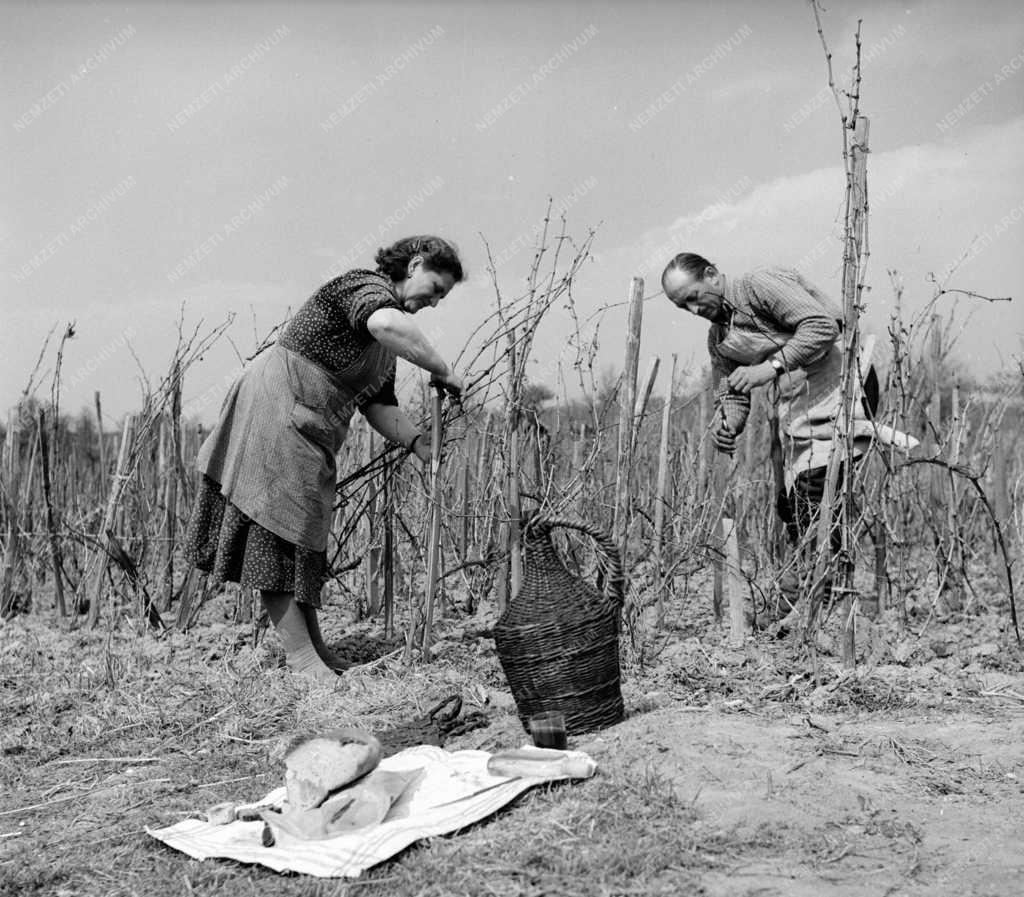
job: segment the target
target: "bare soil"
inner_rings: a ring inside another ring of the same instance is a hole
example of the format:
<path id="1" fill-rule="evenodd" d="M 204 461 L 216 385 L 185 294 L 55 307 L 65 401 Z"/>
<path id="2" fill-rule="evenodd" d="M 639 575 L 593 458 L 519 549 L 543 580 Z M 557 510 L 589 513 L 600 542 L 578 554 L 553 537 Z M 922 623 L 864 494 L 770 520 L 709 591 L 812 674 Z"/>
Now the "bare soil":
<path id="1" fill-rule="evenodd" d="M 287 673 L 272 634 L 255 645 L 252 624 L 231 622 L 233 603 L 224 597 L 205 608 L 196 631 L 155 636 L 122 615 L 93 631 L 70 628 L 47 611 L 0 623 L 0 895 L 327 895 L 573 897 L 608 895 L 939 895 L 1015 897 L 1024 892 L 1024 663 L 1002 608 L 941 619 L 926 612 L 912 617 L 906 630 L 891 617 L 861 622 L 861 662 L 854 674 L 841 672 L 826 632 L 816 671 L 800 645 L 761 637 L 732 648 L 693 591 L 673 620 L 623 637 L 624 691 L 629 717 L 619 726 L 573 741 L 599 760 L 599 774 L 587 782 L 534 789 L 494 818 L 455 835 L 420 843 L 354 882 L 310 879 L 231 862 L 190 860 L 145 835 L 144 827 L 170 824 L 220 801 L 255 799 L 279 784 L 284 771 L 275 751 L 295 730 L 354 724 L 377 731 L 417 716 L 450 692 L 463 695 L 466 710 L 486 713 L 489 725 L 451 740 L 447 747 L 496 749 L 526 740 L 490 641 L 488 616 L 442 620 L 433 660 L 405 666 L 373 622 L 345 621 L 335 607 L 324 616 L 327 640 L 364 660 L 329 689 L 312 687 Z"/>
<path id="2" fill-rule="evenodd" d="M 705 892 L 716 897 L 768 894 L 814 897 L 823 894 L 875 897 L 882 895 L 1017 895 L 1024 885 L 1024 715 L 968 712 L 880 715 L 727 712 L 668 707 L 631 718 L 589 746 L 609 776 L 628 764 L 654 764 L 680 796 L 695 808 L 697 832 L 729 841 L 730 861 L 700 875 Z"/>

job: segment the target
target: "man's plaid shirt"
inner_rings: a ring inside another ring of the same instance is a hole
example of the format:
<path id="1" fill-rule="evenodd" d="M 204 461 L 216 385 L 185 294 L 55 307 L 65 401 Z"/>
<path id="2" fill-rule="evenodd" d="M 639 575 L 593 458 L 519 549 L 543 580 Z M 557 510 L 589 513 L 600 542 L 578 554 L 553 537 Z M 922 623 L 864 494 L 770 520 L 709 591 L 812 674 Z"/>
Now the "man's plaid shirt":
<path id="1" fill-rule="evenodd" d="M 734 280 L 726 279 L 724 298 L 732 310 L 729 323 L 713 323 L 709 331 L 708 343 L 716 394 L 716 407 L 726 425 L 737 435 L 744 429 L 750 409 L 750 396 L 730 392 L 727 378 L 740 364 L 719 352 L 719 345 L 731 328 L 762 334 L 776 334 L 778 348 L 758 361 L 779 360 L 787 370 L 806 366 L 822 357 L 839 335 L 842 312 L 836 304 L 795 270 L 783 268 L 762 268 Z"/>

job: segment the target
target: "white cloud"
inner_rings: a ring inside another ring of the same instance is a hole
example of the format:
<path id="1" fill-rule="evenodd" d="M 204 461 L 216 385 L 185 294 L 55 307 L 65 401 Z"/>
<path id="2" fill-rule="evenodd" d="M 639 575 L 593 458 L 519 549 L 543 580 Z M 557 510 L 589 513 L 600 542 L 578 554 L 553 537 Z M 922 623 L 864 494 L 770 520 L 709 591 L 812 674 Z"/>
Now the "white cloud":
<path id="1" fill-rule="evenodd" d="M 985 247 L 957 271 L 954 285 L 991 295 L 1015 295 L 1014 303 L 983 304 L 962 339 L 962 353 L 988 371 L 998 364 L 999 353 L 1006 357 L 1019 350 L 1019 335 L 1024 329 L 1024 222 L 1018 208 L 1024 199 L 1024 117 L 958 134 L 945 141 L 871 152 L 868 162 L 870 214 L 869 222 L 868 317 L 877 329 L 884 326 L 890 310 L 889 268 L 899 270 L 907 286 L 905 307 L 911 313 L 931 297 L 934 288 L 926 279 L 929 272 L 942 272 L 978 239 Z M 601 254 L 601 267 L 612 278 L 627 277 L 648 262 L 648 293 L 655 292 L 662 265 L 677 251 L 698 251 L 735 275 L 763 264 L 796 265 L 838 298 L 842 256 L 841 237 L 845 177 L 839 165 L 757 184 L 732 201 L 689 212 L 669 223 L 646 231 L 634 243 Z M 699 345 L 703 333 L 694 336 L 692 321 L 679 322 L 678 313 L 665 302 L 649 303 L 647 351 L 658 353 Z M 662 262 L 650 266 L 650 256 L 661 248 Z"/>
<path id="2" fill-rule="evenodd" d="M 753 94 L 769 94 L 781 87 L 786 87 L 795 79 L 774 75 L 771 80 L 762 73 L 727 84 L 724 84 L 711 90 L 710 95 L 711 101 L 716 103 L 732 101 Z"/>

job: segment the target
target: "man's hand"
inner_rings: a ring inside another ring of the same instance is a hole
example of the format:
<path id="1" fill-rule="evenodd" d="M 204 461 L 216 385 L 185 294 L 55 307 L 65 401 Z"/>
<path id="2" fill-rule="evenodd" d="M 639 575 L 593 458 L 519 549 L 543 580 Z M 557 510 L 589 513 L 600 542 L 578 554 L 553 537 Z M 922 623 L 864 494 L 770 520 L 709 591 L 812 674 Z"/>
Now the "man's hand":
<path id="1" fill-rule="evenodd" d="M 731 456 L 735 453 L 736 443 L 736 433 L 721 420 L 711 430 L 711 439 L 717 450 Z"/>
<path id="2" fill-rule="evenodd" d="M 461 401 L 461 395 L 464 387 L 462 379 L 450 369 L 445 376 L 435 376 L 430 380 L 431 385 L 439 387 L 445 391 L 450 397 L 457 401 Z"/>
<path id="3" fill-rule="evenodd" d="M 735 369 L 728 377 L 728 382 L 730 389 L 737 393 L 748 394 L 755 388 L 770 383 L 776 379 L 776 371 L 770 362 L 764 362 L 756 365 L 742 366 Z"/>

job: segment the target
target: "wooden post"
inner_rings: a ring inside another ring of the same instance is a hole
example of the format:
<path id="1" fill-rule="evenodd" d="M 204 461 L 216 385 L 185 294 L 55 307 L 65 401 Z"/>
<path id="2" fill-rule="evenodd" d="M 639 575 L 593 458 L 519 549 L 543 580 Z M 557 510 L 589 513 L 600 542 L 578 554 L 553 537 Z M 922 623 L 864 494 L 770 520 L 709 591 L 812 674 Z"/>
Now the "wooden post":
<path id="1" fill-rule="evenodd" d="M 107 465 L 106 450 L 104 435 L 100 393 L 98 390 L 94 392 L 94 398 L 97 426 L 97 436 L 99 455 L 99 460 L 100 470 L 99 474 L 100 496 L 105 500 L 107 495 L 106 488 Z"/>
<path id="2" fill-rule="evenodd" d="M 428 561 L 426 577 L 426 595 L 423 631 L 421 646 L 423 658 L 428 661 L 432 635 L 433 610 L 439 581 L 441 508 L 442 498 L 441 490 L 442 410 L 443 392 L 435 388 L 432 406 L 431 457 L 431 495 L 428 550 Z"/>
<path id="3" fill-rule="evenodd" d="M 927 368 L 933 390 L 930 396 L 928 406 L 929 436 L 936 451 L 942 443 L 941 430 L 941 392 L 942 342 L 942 326 L 941 317 L 937 314 L 932 314 L 930 319 L 929 340 L 929 356 Z"/>
<path id="4" fill-rule="evenodd" d="M 853 507 L 856 487 L 852 460 L 854 456 L 853 412 L 860 393 L 857 389 L 859 344 L 859 303 L 861 290 L 860 273 L 867 219 L 867 190 L 866 167 L 869 127 L 867 117 L 857 116 L 852 142 L 844 237 L 843 275 L 844 352 L 841 405 L 839 410 L 838 431 L 844 442 L 844 446 L 834 446 L 827 466 L 824 493 L 820 502 L 817 526 L 817 545 L 812 584 L 826 582 L 829 570 L 837 572 L 843 597 L 841 608 L 843 627 L 841 642 L 841 657 L 844 667 L 850 669 L 855 666 L 855 606 L 852 594 L 854 545 L 849 542 L 853 523 L 848 516 Z M 835 571 L 835 560 L 832 556 L 832 532 L 837 517 L 843 542 L 842 569 Z M 845 469 L 844 497 L 840 500 L 837 489 L 840 469 Z M 816 619 L 818 601 L 812 596 L 808 621 L 812 625 Z M 839 515 L 833 514 L 838 506 Z"/>
<path id="5" fill-rule="evenodd" d="M 632 462 L 632 428 L 637 396 L 637 380 L 642 321 L 644 279 L 635 277 L 631 280 L 625 358 L 619 397 L 619 420 L 616 462 L 616 495 L 613 530 L 615 543 L 619 546 L 624 566 L 628 571 L 627 544 L 629 525 L 630 485 Z"/>
<path id="6" fill-rule="evenodd" d="M 47 531 L 54 577 L 56 604 L 61 617 L 65 617 L 67 612 L 63 584 L 62 562 L 52 498 L 48 439 L 44 411 L 40 408 L 38 422 L 39 448 L 42 466 L 44 500 L 45 502 Z"/>
<path id="7" fill-rule="evenodd" d="M 709 385 L 704 388 L 700 396 L 698 431 L 702 438 L 697 442 L 697 491 L 701 500 L 708 500 L 711 496 L 711 487 L 709 473 L 710 462 L 713 457 L 714 449 L 710 445 L 710 440 L 703 438 L 708 432 L 709 424 L 714 411 L 714 388 L 713 377 L 709 377 Z"/>
<path id="8" fill-rule="evenodd" d="M 773 505 L 786 490 L 783 450 L 779 425 L 777 387 L 771 387 L 772 393 L 767 403 L 767 422 L 770 443 L 769 452 L 769 459 L 772 475 L 771 481 L 773 493 L 770 497 Z M 785 525 L 777 513 L 770 514 L 771 552 L 773 563 L 780 564 L 785 556 L 787 538 Z"/>
<path id="9" fill-rule="evenodd" d="M 378 546 L 370 546 L 367 550 L 364 560 L 364 575 L 366 591 L 366 608 L 368 617 L 374 617 L 380 610 L 381 602 L 380 573 L 382 549 Z"/>
<path id="10" fill-rule="evenodd" d="M 735 522 L 732 518 L 722 517 L 721 524 L 724 546 L 724 565 L 725 569 L 724 586 L 727 596 L 730 626 L 730 643 L 734 646 L 742 644 L 750 632 L 750 626 L 746 612 L 746 604 L 743 580 L 739 554 L 737 532 Z"/>
<path id="11" fill-rule="evenodd" d="M 197 592 L 201 593 L 201 582 L 205 580 L 205 576 L 196 567 L 191 567 L 187 573 L 178 594 L 178 605 L 175 623 L 176 628 L 180 631 L 186 631 L 193 619 L 193 603 Z"/>
<path id="12" fill-rule="evenodd" d="M 875 598 L 878 610 L 883 612 L 889 608 L 891 601 L 891 584 L 889 579 L 887 562 L 888 552 L 888 534 L 884 514 L 880 511 L 874 518 L 875 535 L 874 542 L 874 564 Z"/>
<path id="13" fill-rule="evenodd" d="M 521 394 L 521 380 L 518 376 L 518 353 L 516 347 L 516 327 L 509 330 L 509 366 L 510 386 L 506 410 L 506 442 L 508 453 L 508 463 L 506 473 L 506 497 L 509 519 L 502 529 L 502 543 L 508 546 L 508 559 L 499 563 L 498 580 L 496 591 L 497 607 L 499 614 L 503 613 L 509 601 L 515 598 L 519 591 L 522 577 L 521 507 L 520 456 L 519 434 L 521 418 L 519 402 Z"/>
<path id="14" fill-rule="evenodd" d="M 844 266 L 844 325 L 849 331 L 846 359 L 846 392 L 843 397 L 845 419 L 843 432 L 846 437 L 845 494 L 842 506 L 843 567 L 840 571 L 844 597 L 842 606 L 844 626 L 841 655 L 844 668 L 853 669 L 856 664 L 855 623 L 855 603 L 851 593 L 854 577 L 854 558 L 856 547 L 852 542 L 856 493 L 856 476 L 853 464 L 853 405 L 859 395 L 859 378 L 864 374 L 859 369 L 860 336 L 859 331 L 861 276 L 861 260 L 865 247 L 868 205 L 866 168 L 869 149 L 869 120 L 861 115 L 856 121 L 851 149 L 853 170 L 852 193 L 849 212 L 853 245 L 849 250 L 851 264 Z M 831 513 L 830 509 L 828 538 L 831 539 Z"/>
<path id="15" fill-rule="evenodd" d="M 1010 446 L 1008 440 L 996 438 L 992 444 L 992 502 L 993 512 L 1003 532 L 1003 538 L 1009 555 L 1008 559 L 1012 564 L 1019 549 L 1015 533 L 1014 519 L 1010 494 L 1010 481 L 1008 473 Z M 1007 595 L 1011 594 L 1012 583 L 1008 581 L 1013 568 L 1007 571 L 1000 558 L 996 564 L 1003 572 L 1003 578 L 1006 583 Z"/>
<path id="16" fill-rule="evenodd" d="M 729 534 L 734 530 L 735 512 L 735 499 L 730 485 L 736 471 L 735 456 L 721 456 L 708 438 L 705 442 L 704 451 L 708 458 L 707 463 L 709 472 L 707 494 L 714 513 L 710 521 L 708 541 L 714 546 L 715 552 L 713 564 L 713 611 L 717 622 L 721 622 L 731 593 L 729 578 L 730 574 L 727 552 Z M 708 416 L 710 421 L 714 406 Z"/>
<path id="17" fill-rule="evenodd" d="M 583 447 L 585 435 L 585 424 L 580 424 L 578 432 L 573 440 L 570 476 L 580 473 L 583 461 Z"/>
<path id="18" fill-rule="evenodd" d="M 963 537 L 959 516 L 959 496 L 956 478 L 951 471 L 945 471 L 947 483 L 947 529 L 949 540 L 948 556 L 950 560 L 949 578 L 954 590 L 954 602 L 957 607 L 962 605 L 964 586 L 961 573 L 963 569 Z M 947 459 L 951 465 L 959 464 L 961 428 L 959 381 L 955 377 L 951 386 L 951 400 L 950 425 L 947 440 Z"/>
<path id="19" fill-rule="evenodd" d="M 164 528 L 166 541 L 166 550 L 164 556 L 163 598 L 158 603 L 158 609 L 165 610 L 169 608 L 174 594 L 174 560 L 177 532 L 178 479 L 181 464 L 180 459 L 181 373 L 180 362 L 176 359 L 172 369 L 171 398 L 170 416 L 162 422 L 166 430 L 166 443 L 161 459 L 164 480 L 163 489 L 165 516 Z"/>
<path id="20" fill-rule="evenodd" d="M 654 515 L 654 529 L 653 538 L 654 554 L 659 567 L 662 565 L 663 534 L 666 511 L 668 472 L 668 449 L 670 434 L 673 394 L 677 365 L 677 355 L 673 353 L 670 373 L 663 400 L 662 419 L 657 476 Z M 663 611 L 661 604 L 662 599 L 659 594 L 659 619 Z"/>
<path id="21" fill-rule="evenodd" d="M 577 434 L 573 441 L 572 456 L 572 466 L 569 477 L 579 476 L 578 487 L 576 493 L 576 503 L 578 512 L 583 515 L 586 504 L 586 487 L 587 471 L 583 469 L 584 455 L 584 448 L 586 436 L 586 423 L 580 423 Z"/>
<path id="22" fill-rule="evenodd" d="M 391 473 L 391 462 L 387 462 L 384 471 L 383 501 L 384 505 L 383 566 L 383 579 L 384 627 L 386 640 L 392 638 L 394 633 L 394 540 L 393 521 L 394 513 L 392 495 L 393 488 Z"/>
<path id="23" fill-rule="evenodd" d="M 670 372 L 664 396 L 663 404 L 656 487 L 654 518 L 653 551 L 660 576 L 664 571 L 664 525 L 668 504 L 667 488 L 668 484 L 669 448 L 673 394 L 677 365 L 677 355 L 673 352 Z M 659 622 L 663 621 L 665 613 L 664 602 L 664 588 L 659 588 L 656 597 L 656 615 Z"/>
<path id="24" fill-rule="evenodd" d="M 651 359 L 641 388 L 638 392 L 634 409 L 631 429 L 630 452 L 630 459 L 635 458 L 639 444 L 639 435 L 646 409 L 660 365 L 660 357 L 656 356 Z"/>
<path id="25" fill-rule="evenodd" d="M 94 562 L 94 572 L 88 617 L 88 625 L 93 628 L 98 624 L 103 595 L 103 589 L 109 560 L 108 551 L 109 542 L 108 531 L 113 531 L 115 517 L 122 496 L 126 487 L 129 474 L 128 468 L 135 427 L 135 416 L 130 414 L 125 417 L 116 471 L 109 494 L 103 520 L 97 536 L 100 546 L 97 550 Z M 87 577 L 83 577 L 84 584 Z"/>
<path id="26" fill-rule="evenodd" d="M 6 458 L 7 538 L 5 549 L 3 574 L 0 580 L 0 617 L 7 617 L 13 604 L 15 573 L 19 565 L 21 540 L 20 523 L 21 511 L 19 499 L 21 482 L 20 443 L 21 405 L 9 411 L 5 443 Z"/>
<path id="27" fill-rule="evenodd" d="M 468 554 L 470 539 L 470 469 L 474 459 L 472 451 L 473 441 L 467 438 L 464 443 L 465 455 L 461 471 L 460 484 L 459 488 L 461 509 L 460 517 L 459 538 L 460 561 L 465 563 Z"/>
<path id="28" fill-rule="evenodd" d="M 509 463 L 507 489 L 507 498 L 510 518 L 507 524 L 507 541 L 509 548 L 508 560 L 500 566 L 508 569 L 507 579 L 501 572 L 498 577 L 508 583 L 497 591 L 499 614 L 504 612 L 507 603 L 517 595 L 520 589 L 522 576 L 521 505 L 519 466 L 519 428 L 514 426 L 509 435 Z M 518 418 L 518 412 L 511 412 Z"/>

